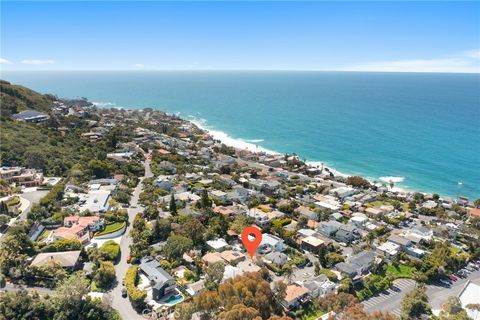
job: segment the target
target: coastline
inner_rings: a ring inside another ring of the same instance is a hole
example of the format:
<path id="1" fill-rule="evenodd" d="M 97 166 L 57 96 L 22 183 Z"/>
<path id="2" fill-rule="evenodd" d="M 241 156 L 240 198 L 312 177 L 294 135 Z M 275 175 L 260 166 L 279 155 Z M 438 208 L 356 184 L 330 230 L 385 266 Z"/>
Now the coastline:
<path id="1" fill-rule="evenodd" d="M 254 143 L 246 141 L 242 139 L 236 139 L 228 135 L 228 133 L 210 128 L 206 123 L 206 119 L 199 119 L 189 114 L 188 119 L 183 119 L 188 121 L 209 134 L 215 139 L 220 141 L 226 145 L 239 150 L 249 150 L 253 152 L 261 152 L 273 155 L 279 155 L 280 153 L 260 146 Z M 389 183 L 392 182 L 396 184 L 404 181 L 405 177 L 384 176 L 377 179 L 360 175 L 374 185 L 379 186 L 386 185 L 390 192 L 401 192 L 406 193 L 413 192 L 417 192 L 425 194 L 431 194 L 428 192 L 408 189 L 404 187 L 399 187 L 395 185 L 393 188 L 390 188 Z M 348 174 L 337 170 L 324 162 L 315 160 L 316 161 L 305 161 L 306 164 L 311 167 L 318 167 L 322 166 L 327 169 L 335 175 L 345 178 L 357 174 Z M 260 139 L 259 142 L 264 141 Z M 376 180 L 382 181 L 380 183 Z"/>
<path id="2" fill-rule="evenodd" d="M 170 115 L 175 115 L 183 120 L 191 123 L 212 136 L 215 139 L 220 141 L 230 147 L 240 150 L 248 149 L 253 152 L 262 152 L 266 154 L 278 155 L 283 153 L 271 150 L 254 143 L 254 141 L 259 143 L 264 141 L 263 139 L 253 140 L 245 140 L 241 138 L 234 138 L 224 131 L 218 130 L 209 125 L 207 120 L 202 118 L 197 117 L 190 114 L 182 114 L 182 112 L 167 111 L 167 107 L 140 107 L 130 106 L 124 107 L 112 102 L 92 102 L 92 104 L 99 108 L 110 108 L 139 110 L 140 109 L 151 108 L 155 110 L 164 112 Z M 329 164 L 320 160 L 312 160 L 305 163 L 312 167 L 318 167 L 322 165 L 329 170 L 336 176 L 340 176 L 345 178 L 349 176 L 361 176 L 378 187 L 382 186 L 386 186 L 390 192 L 413 193 L 417 192 L 427 195 L 437 193 L 443 198 L 448 199 L 455 198 L 451 196 L 444 196 L 441 192 L 423 191 L 415 187 L 406 187 L 400 184 L 407 178 L 398 176 L 389 176 L 373 177 L 358 173 L 349 173 L 340 171 Z M 393 188 L 389 187 L 390 180 L 395 184 Z"/>

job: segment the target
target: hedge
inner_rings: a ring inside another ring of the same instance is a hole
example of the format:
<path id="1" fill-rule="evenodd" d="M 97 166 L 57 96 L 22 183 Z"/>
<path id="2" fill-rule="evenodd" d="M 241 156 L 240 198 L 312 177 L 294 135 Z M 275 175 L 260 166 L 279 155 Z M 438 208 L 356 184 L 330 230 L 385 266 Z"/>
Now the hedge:
<path id="1" fill-rule="evenodd" d="M 126 223 L 127 222 L 115 222 L 117 223 L 107 224 L 104 230 L 95 233 L 94 236 L 99 236 L 108 234 L 113 233 L 120 230 L 125 227 Z"/>
<path id="2" fill-rule="evenodd" d="M 147 294 L 145 290 L 141 290 L 137 288 L 138 276 L 138 266 L 130 266 L 126 273 L 125 280 L 125 284 L 128 294 L 130 300 L 134 308 L 140 308 L 144 306 Z"/>

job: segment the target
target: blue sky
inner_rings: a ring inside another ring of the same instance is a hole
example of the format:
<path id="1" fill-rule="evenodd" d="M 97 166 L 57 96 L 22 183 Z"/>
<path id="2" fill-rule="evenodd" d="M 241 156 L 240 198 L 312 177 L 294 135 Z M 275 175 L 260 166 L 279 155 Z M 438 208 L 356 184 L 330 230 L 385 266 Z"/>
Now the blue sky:
<path id="1" fill-rule="evenodd" d="M 224 2 L 22 2 L 1 1 L 0 66 L 2 70 L 117 70 L 134 69 L 155 70 L 159 69 L 200 70 L 206 69 L 275 70 L 330 70 L 448 72 L 480 72 L 480 3 L 469 2 Z"/>

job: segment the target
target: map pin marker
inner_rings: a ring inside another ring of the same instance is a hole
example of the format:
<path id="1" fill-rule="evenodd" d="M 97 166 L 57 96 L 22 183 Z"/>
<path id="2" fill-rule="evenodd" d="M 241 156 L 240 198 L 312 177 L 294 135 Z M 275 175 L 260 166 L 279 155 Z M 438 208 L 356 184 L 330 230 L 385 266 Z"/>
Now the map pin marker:
<path id="1" fill-rule="evenodd" d="M 241 238 L 243 243 L 252 258 L 262 239 L 262 234 L 260 230 L 258 228 L 251 226 L 249 226 L 244 229 L 241 235 Z"/>

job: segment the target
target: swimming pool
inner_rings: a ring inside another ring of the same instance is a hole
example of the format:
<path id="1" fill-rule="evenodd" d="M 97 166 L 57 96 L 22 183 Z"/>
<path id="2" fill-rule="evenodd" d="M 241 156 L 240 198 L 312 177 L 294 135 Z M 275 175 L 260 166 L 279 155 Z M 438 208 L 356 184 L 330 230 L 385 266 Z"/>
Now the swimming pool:
<path id="1" fill-rule="evenodd" d="M 164 304 L 173 305 L 177 304 L 183 301 L 184 299 L 183 295 L 177 290 L 176 289 L 176 294 L 172 295 L 167 299 L 163 302 Z"/>

